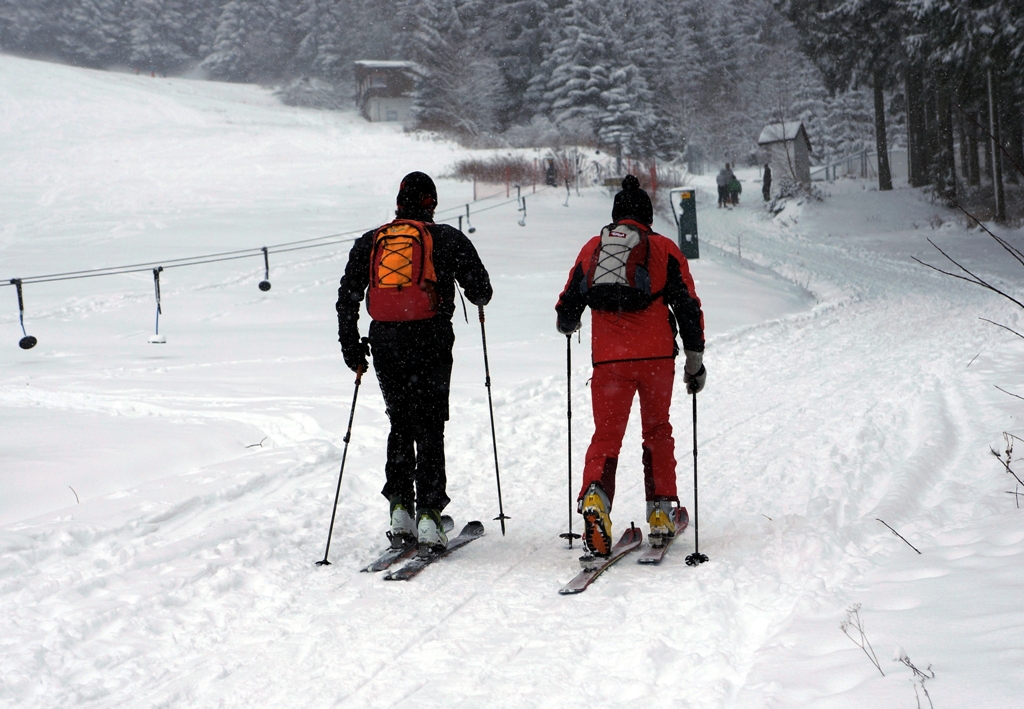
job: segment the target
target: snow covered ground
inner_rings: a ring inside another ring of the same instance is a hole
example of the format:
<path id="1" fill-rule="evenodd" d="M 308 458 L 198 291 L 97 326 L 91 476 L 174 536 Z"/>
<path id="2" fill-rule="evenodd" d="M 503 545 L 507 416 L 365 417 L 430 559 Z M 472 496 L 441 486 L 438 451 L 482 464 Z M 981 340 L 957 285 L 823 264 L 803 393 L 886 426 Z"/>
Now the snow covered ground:
<path id="1" fill-rule="evenodd" d="M 579 597 L 558 597 L 579 555 L 556 536 L 567 528 L 564 338 L 554 332 L 552 306 L 579 246 L 607 220 L 612 200 L 601 190 L 528 192 L 527 226 L 502 198 L 473 205 L 474 240 L 496 283 L 487 323 L 507 535 L 499 532 L 479 325 L 458 320 L 449 443 L 450 515 L 485 520 L 487 536 L 408 583 L 389 583 L 358 571 L 384 544 L 383 466 L 386 416 L 372 376 L 360 392 L 328 568 L 313 566 L 322 557 L 354 383 L 338 352 L 333 304 L 348 245 L 271 255 L 270 292 L 258 291 L 264 264 L 257 258 L 167 270 L 161 276 L 165 345 L 150 345 L 155 306 L 150 272 L 25 286 L 26 327 L 40 345 L 23 352 L 14 287 L 0 287 L 0 571 L 0 706 L 21 707 L 463 707 L 663 706 L 700 707 L 916 707 L 910 669 L 891 660 L 895 645 L 936 676 L 924 684 L 935 707 L 1018 705 L 1023 679 L 1024 514 L 1015 506 L 1012 481 L 989 452 L 1007 431 L 1024 436 L 1019 401 L 994 387 L 1024 394 L 1024 342 L 978 317 L 1022 329 L 1021 311 L 1001 297 L 923 269 L 910 256 L 939 260 L 927 237 L 1020 297 L 1020 271 L 991 239 L 910 189 L 883 194 L 856 180 L 831 185 L 829 199 L 765 216 L 752 170 L 739 209 L 715 209 L 712 176 L 696 178 L 703 258 L 691 264 L 708 323 L 708 387 L 699 399 L 701 549 L 712 561 L 688 568 L 689 532 L 659 569 L 625 560 Z M 344 114 L 286 108 L 262 88 L 95 72 L 0 56 L 0 279 L 193 256 L 363 230 L 389 217 L 400 176 L 415 168 L 440 175 L 468 151 Z M 638 420 L 626 435 L 613 520 L 619 528 L 643 516 Z M 573 351 L 575 483 L 590 432 L 587 328 Z M 677 391 L 675 411 L 681 493 L 691 509 L 690 401 Z M 473 193 L 465 183 L 439 179 L 440 218 L 453 222 Z M 839 629 L 855 603 L 885 677 Z M 893 535 L 878 519 L 898 530 L 921 554 Z M 1021 231 L 1000 232 L 1024 247 Z"/>

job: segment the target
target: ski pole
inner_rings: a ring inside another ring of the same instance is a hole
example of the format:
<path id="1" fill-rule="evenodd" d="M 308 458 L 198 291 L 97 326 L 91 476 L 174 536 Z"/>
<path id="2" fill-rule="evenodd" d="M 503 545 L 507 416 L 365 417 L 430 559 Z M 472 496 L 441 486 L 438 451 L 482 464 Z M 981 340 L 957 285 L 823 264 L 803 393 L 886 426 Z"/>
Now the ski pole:
<path id="1" fill-rule="evenodd" d="M 484 307 L 479 305 L 478 310 L 481 327 L 482 341 L 485 370 L 485 384 L 487 389 L 492 439 L 499 508 L 499 516 L 493 519 L 500 521 L 502 535 L 505 536 L 505 519 L 512 519 L 506 516 L 503 511 L 497 450 L 493 409 L 486 337 Z"/>
<path id="2" fill-rule="evenodd" d="M 347 429 L 343 440 L 345 444 L 342 458 L 334 503 L 332 512 L 327 543 L 323 560 L 316 562 L 316 566 L 330 565 L 328 557 L 331 539 L 335 522 L 337 507 L 340 495 L 340 490 L 351 434 L 357 398 L 362 376 L 365 370 L 365 365 L 361 365 L 356 372 L 355 386 Z M 367 343 L 367 338 L 363 338 L 363 343 Z"/>
<path id="3" fill-rule="evenodd" d="M 572 438 L 571 431 L 572 411 L 571 380 L 571 334 L 566 334 L 567 348 L 567 406 L 568 460 L 568 511 L 569 523 L 568 532 L 560 534 L 560 538 L 567 539 L 571 550 L 574 539 L 582 538 L 580 534 L 573 533 L 572 521 L 573 517 L 573 502 L 572 465 Z"/>
<path id="4" fill-rule="evenodd" d="M 693 441 L 694 477 L 694 521 L 695 551 L 686 557 L 686 564 L 690 566 L 696 566 L 709 560 L 707 556 L 699 552 L 698 498 L 697 458 L 698 454 L 697 439 L 697 402 L 696 391 L 692 395 Z"/>

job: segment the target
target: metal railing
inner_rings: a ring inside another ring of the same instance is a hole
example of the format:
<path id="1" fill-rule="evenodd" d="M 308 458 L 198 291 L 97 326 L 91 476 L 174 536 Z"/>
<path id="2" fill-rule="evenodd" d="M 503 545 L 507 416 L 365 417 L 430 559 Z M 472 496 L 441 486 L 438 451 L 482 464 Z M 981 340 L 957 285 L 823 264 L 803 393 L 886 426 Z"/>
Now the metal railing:
<path id="1" fill-rule="evenodd" d="M 811 181 L 832 181 L 844 177 L 877 178 L 877 151 L 868 149 L 863 149 L 840 160 L 810 168 Z M 891 176 L 893 180 L 908 178 L 908 171 L 907 150 L 903 148 L 888 150 Z"/>

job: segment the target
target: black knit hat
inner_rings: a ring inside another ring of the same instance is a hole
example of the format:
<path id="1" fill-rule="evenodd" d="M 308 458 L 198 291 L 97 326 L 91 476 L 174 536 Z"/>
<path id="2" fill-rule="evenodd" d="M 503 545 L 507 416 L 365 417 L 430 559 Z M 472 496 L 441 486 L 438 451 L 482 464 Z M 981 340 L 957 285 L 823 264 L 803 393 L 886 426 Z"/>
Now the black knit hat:
<path id="1" fill-rule="evenodd" d="M 423 212 L 432 213 L 437 206 L 437 194 L 435 185 L 431 178 L 424 173 L 416 171 L 408 174 L 402 179 L 397 199 L 397 207 L 401 210 L 412 212 Z"/>
<path id="2" fill-rule="evenodd" d="M 615 195 L 612 213 L 612 220 L 617 222 L 623 219 L 633 219 L 648 226 L 653 223 L 653 208 L 651 200 L 645 191 L 641 189 L 638 179 L 632 175 L 627 175 L 622 182 L 622 190 Z"/>

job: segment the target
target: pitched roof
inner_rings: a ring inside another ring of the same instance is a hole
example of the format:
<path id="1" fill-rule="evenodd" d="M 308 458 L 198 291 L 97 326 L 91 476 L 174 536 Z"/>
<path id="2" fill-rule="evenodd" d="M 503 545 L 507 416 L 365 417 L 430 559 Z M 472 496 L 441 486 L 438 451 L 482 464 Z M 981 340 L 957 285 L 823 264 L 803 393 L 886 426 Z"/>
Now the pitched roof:
<path id="1" fill-rule="evenodd" d="M 765 125 L 757 141 L 759 145 L 763 145 L 790 140 L 795 140 L 798 134 L 802 132 L 805 141 L 810 149 L 810 142 L 805 129 L 803 123 L 799 121 L 790 121 L 792 122 L 776 123 Z"/>
<path id="2" fill-rule="evenodd" d="M 415 62 L 407 61 L 383 60 L 355 60 L 353 64 L 369 69 L 376 69 L 399 68 L 415 69 L 417 66 Z"/>

